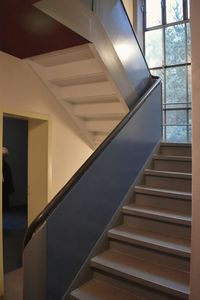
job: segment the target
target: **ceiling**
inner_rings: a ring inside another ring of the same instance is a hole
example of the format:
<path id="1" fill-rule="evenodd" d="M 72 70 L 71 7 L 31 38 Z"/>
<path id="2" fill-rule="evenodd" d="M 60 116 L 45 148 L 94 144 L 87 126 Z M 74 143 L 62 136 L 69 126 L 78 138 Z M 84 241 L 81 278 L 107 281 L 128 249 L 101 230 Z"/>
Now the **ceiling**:
<path id="1" fill-rule="evenodd" d="M 76 33 L 31 5 L 39 1 L 33 0 L 0 0 L 0 50 L 22 59 L 33 56 L 53 51 L 67 48 L 87 43 L 88 41 Z"/>

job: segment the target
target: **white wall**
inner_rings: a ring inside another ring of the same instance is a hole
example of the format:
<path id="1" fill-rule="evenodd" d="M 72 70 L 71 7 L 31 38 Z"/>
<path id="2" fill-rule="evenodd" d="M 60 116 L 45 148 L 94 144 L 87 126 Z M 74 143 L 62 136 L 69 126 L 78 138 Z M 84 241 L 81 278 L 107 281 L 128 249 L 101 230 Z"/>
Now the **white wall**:
<path id="1" fill-rule="evenodd" d="M 200 128 L 200 34 L 199 36 L 200 20 L 199 14 L 200 12 L 200 2 L 198 1 L 191 0 L 191 33 L 192 55 L 192 111 L 193 129 L 192 156 L 192 195 L 192 250 L 191 273 L 191 291 L 190 300 L 200 300 L 200 132 L 199 134 Z"/>
<path id="2" fill-rule="evenodd" d="M 131 23 L 133 24 L 133 0 L 123 0 L 123 3 L 127 12 L 128 15 Z"/>
<path id="3" fill-rule="evenodd" d="M 23 61 L 2 52 L 0 52 L 0 106 L 8 109 L 12 109 L 22 111 L 33 112 L 43 114 L 50 115 L 52 119 L 52 196 L 54 196 L 60 189 L 71 177 L 75 172 L 79 168 L 92 152 L 89 146 L 86 145 L 79 136 L 78 131 L 70 119 L 61 106 L 54 97 L 43 84 L 28 65 Z"/>

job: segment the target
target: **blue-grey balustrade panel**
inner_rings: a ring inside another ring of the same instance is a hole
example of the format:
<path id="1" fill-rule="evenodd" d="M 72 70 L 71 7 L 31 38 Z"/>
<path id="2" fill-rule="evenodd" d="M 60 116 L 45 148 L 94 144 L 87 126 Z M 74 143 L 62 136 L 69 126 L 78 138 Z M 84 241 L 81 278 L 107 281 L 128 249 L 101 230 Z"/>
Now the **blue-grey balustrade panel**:
<path id="1" fill-rule="evenodd" d="M 110 39 L 126 72 L 128 79 L 131 83 L 134 89 L 134 94 L 130 95 L 129 99 L 125 99 L 129 107 L 132 107 L 133 105 L 149 87 L 151 83 L 151 79 L 150 72 L 136 36 L 122 3 L 122 1 L 118 0 L 94 0 L 94 10 L 103 24 Z"/>
<path id="2" fill-rule="evenodd" d="M 155 146 L 161 138 L 161 85 L 158 85 L 141 107 L 91 165 L 68 194 L 64 197 L 61 202 L 47 220 L 47 275 L 48 300 L 60 300 L 70 285 L 95 244 L 109 223 L 131 185 L 135 180 L 141 169 Z"/>

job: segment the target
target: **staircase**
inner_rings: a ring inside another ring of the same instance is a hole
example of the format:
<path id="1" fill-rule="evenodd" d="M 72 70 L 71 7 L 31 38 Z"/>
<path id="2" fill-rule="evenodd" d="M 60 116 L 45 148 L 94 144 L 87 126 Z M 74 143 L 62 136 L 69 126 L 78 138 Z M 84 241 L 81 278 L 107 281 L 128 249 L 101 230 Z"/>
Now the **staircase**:
<path id="1" fill-rule="evenodd" d="M 127 113 L 129 110 L 126 103 L 121 96 L 116 86 L 98 55 L 94 45 L 90 44 L 83 45 L 70 48 L 33 57 L 27 60 L 29 64 L 66 111 L 68 116 L 72 119 L 78 128 L 82 138 L 94 149 L 102 142 Z"/>
<path id="2" fill-rule="evenodd" d="M 153 155 L 150 167 L 144 171 L 143 178 L 141 184 L 135 187 L 133 202 L 126 205 L 122 208 L 123 223 L 114 228 L 110 229 L 107 235 L 109 240 L 109 248 L 91 259 L 90 264 L 92 271 L 92 279 L 70 293 L 70 300 L 128 300 L 143 299 L 158 300 L 189 299 L 189 278 L 190 256 L 191 252 L 190 243 L 191 219 L 191 144 L 177 144 L 161 143 L 158 153 Z"/>

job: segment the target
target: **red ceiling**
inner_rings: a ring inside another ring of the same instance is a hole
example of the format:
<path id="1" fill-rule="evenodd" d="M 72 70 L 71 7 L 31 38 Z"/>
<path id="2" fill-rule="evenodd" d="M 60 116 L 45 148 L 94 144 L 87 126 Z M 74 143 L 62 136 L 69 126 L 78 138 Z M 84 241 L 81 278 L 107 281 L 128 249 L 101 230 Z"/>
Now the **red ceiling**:
<path id="1" fill-rule="evenodd" d="M 40 54 L 62 49 L 88 43 L 88 41 L 82 37 L 31 5 L 37 0 L 0 0 L 0 50 L 21 58 L 25 58 Z"/>

